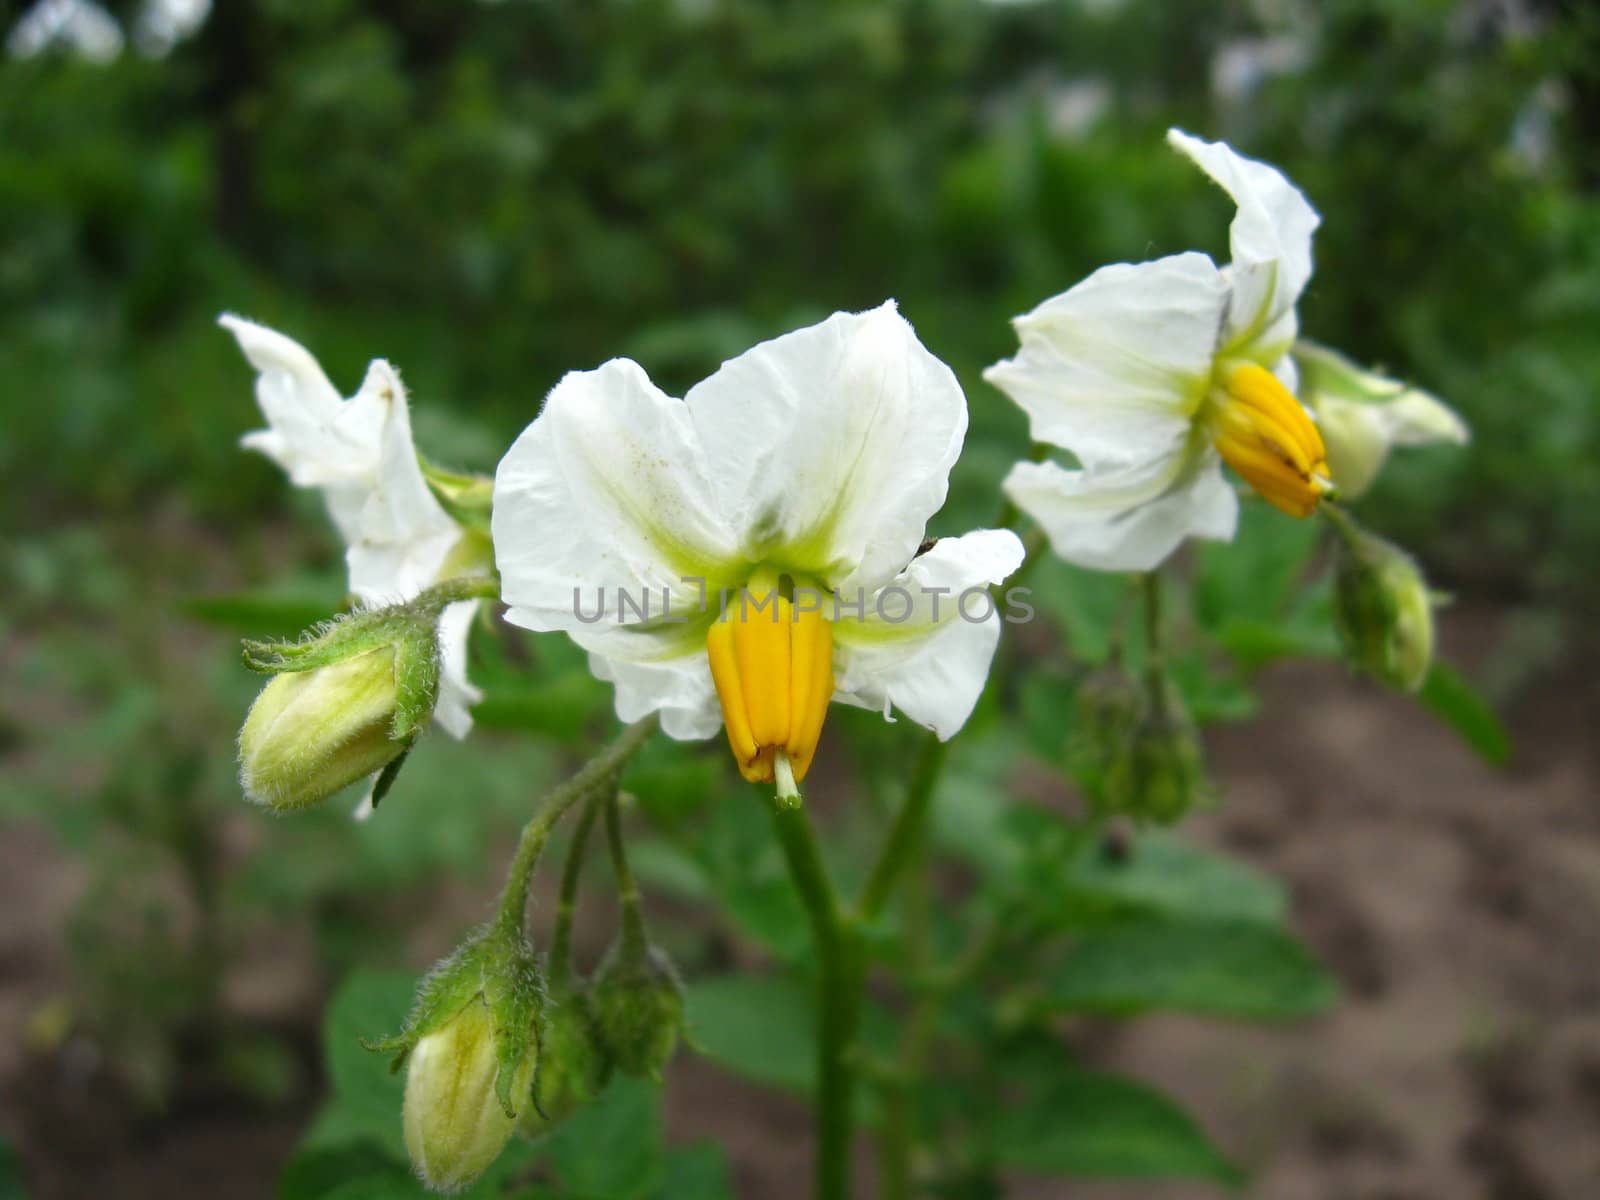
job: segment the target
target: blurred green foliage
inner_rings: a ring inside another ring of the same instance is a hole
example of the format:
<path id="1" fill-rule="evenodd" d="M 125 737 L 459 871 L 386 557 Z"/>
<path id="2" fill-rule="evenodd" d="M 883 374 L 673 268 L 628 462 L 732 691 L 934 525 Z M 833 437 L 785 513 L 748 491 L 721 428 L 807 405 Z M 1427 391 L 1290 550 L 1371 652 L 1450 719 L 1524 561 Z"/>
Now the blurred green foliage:
<path id="1" fill-rule="evenodd" d="M 233 307 L 302 338 L 349 387 L 368 358 L 387 354 L 406 370 L 430 453 L 487 468 L 563 371 L 633 354 L 668 386 L 683 386 L 756 338 L 818 314 L 897 296 L 927 342 L 971 384 L 974 434 L 957 480 L 956 516 L 988 511 L 995 474 L 1022 448 L 1023 422 L 975 373 L 1012 346 L 1005 320 L 1107 261 L 1225 245 L 1226 202 L 1159 140 L 1176 123 L 1280 164 L 1325 215 L 1303 325 L 1319 339 L 1418 380 L 1460 406 L 1478 434 L 1471 453 L 1429 452 L 1389 477 L 1368 506 L 1437 567 L 1515 598 L 1585 599 L 1600 545 L 1599 349 L 1589 333 L 1600 276 L 1600 159 L 1585 103 L 1595 98 L 1600 22 L 1580 5 L 1501 7 L 1433 0 L 1338 0 L 1330 5 L 928 2 L 828 6 L 663 0 L 463 5 L 261 2 L 218 6 L 196 36 L 162 60 L 127 52 L 108 65 L 50 53 L 0 66 L 0 207 L 8 224 L 0 290 L 8 331 L 0 362 L 13 401 L 1 455 L 9 520 L 32 524 L 175 496 L 204 517 L 255 516 L 284 493 L 267 465 L 238 456 L 234 437 L 256 422 L 236 351 L 210 321 Z"/>

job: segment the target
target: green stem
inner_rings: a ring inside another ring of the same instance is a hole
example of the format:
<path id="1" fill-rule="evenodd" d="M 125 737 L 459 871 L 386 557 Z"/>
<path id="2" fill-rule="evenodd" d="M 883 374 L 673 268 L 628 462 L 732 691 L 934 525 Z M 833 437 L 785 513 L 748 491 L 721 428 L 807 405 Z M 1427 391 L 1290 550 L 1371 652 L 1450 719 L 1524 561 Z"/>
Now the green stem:
<path id="1" fill-rule="evenodd" d="M 915 1101 L 921 1090 L 927 1059 L 937 1037 L 939 1017 L 952 996 L 976 977 L 1013 934 L 1014 923 L 1004 911 L 954 959 L 940 968 L 929 968 L 926 929 L 918 928 L 910 939 L 914 997 L 892 1069 L 887 1074 L 883 1088 L 883 1128 L 880 1144 L 880 1189 L 883 1200 L 909 1200 L 913 1193 L 912 1154 L 918 1140 Z M 926 922 L 926 873 L 920 870 L 913 876 L 924 894 L 914 902 L 912 918 Z M 916 889 L 908 891 L 908 900 L 917 897 Z M 916 906 L 925 910 L 917 917 Z"/>
<path id="2" fill-rule="evenodd" d="M 936 1001 L 930 993 L 920 990 L 914 997 L 900 1042 L 898 1061 L 882 1091 L 883 1124 L 879 1140 L 879 1181 L 882 1200 L 909 1200 L 913 1191 L 912 1156 L 917 1137 L 916 1118 L 916 1084 L 920 1077 L 924 1051 L 936 1021 Z M 907 976 L 915 981 L 927 973 L 930 959 L 930 932 L 931 884 L 926 844 L 919 838 L 907 867 L 902 903 Z"/>
<path id="3" fill-rule="evenodd" d="M 1158 571 L 1152 571 L 1141 575 L 1143 587 L 1147 670 L 1154 672 L 1161 670 L 1163 665 L 1164 628 L 1162 613 L 1162 580 Z"/>
<path id="4" fill-rule="evenodd" d="M 934 790 L 947 757 L 948 745 L 930 733 L 925 740 L 904 799 L 861 894 L 856 907 L 862 919 L 869 921 L 880 915 L 903 871 L 921 842 Z"/>
<path id="5" fill-rule="evenodd" d="M 601 793 L 595 791 L 582 810 L 568 847 L 563 869 L 558 905 L 555 917 L 549 959 L 549 977 L 552 984 L 566 983 L 572 976 L 572 937 L 578 887 L 584 863 L 584 854 L 592 827 L 598 813 Z"/>
<path id="6" fill-rule="evenodd" d="M 500 585 L 499 578 L 488 576 L 459 576 L 436 584 L 419 594 L 412 603 L 428 607 L 443 607 L 449 604 L 471 599 L 500 599 Z"/>
<path id="7" fill-rule="evenodd" d="M 519 932 L 523 925 L 528 889 L 532 874 L 550 832 L 570 808 L 609 781 L 657 728 L 658 718 L 652 715 L 623 730 L 614 741 L 547 796 L 540 810 L 523 828 L 499 904 L 496 923 Z"/>
<path id="8" fill-rule="evenodd" d="M 612 789 L 605 802 L 605 823 L 610 854 L 621 906 L 621 928 L 623 947 L 631 953 L 643 953 L 647 943 L 640 906 L 638 889 L 629 865 L 620 826 L 620 807 L 616 791 Z"/>
<path id="9" fill-rule="evenodd" d="M 1353 547 L 1361 538 L 1362 532 L 1355 520 L 1340 506 L 1325 500 L 1319 507 L 1318 512 L 1333 527 L 1340 538 L 1345 544 Z"/>
<path id="10" fill-rule="evenodd" d="M 851 1195 L 855 1096 L 855 1056 L 863 999 L 865 965 L 860 936 L 854 921 L 842 910 L 822 859 L 816 835 L 803 804 L 797 797 L 774 800 L 772 807 L 774 825 L 790 874 L 806 910 L 818 956 L 818 1076 L 815 1100 L 817 1136 L 814 1194 L 821 1200 L 844 1200 Z"/>

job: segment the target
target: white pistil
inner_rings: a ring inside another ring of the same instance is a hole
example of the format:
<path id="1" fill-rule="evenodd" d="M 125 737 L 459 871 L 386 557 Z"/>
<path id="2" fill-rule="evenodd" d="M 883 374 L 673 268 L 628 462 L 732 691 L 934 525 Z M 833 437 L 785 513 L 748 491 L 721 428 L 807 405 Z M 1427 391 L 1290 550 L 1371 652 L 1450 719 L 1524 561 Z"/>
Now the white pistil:
<path id="1" fill-rule="evenodd" d="M 780 748 L 775 754 L 774 771 L 777 798 L 782 806 L 792 808 L 799 807 L 802 798 L 787 753 Z"/>

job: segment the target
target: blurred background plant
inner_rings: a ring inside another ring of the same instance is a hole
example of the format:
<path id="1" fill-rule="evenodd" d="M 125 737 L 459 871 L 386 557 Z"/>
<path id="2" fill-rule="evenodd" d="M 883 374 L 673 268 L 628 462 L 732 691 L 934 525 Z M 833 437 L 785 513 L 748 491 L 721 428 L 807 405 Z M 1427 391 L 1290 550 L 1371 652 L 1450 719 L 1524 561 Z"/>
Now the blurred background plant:
<path id="1" fill-rule="evenodd" d="M 1492 605 L 1508 633 L 1477 670 L 1498 700 L 1590 652 L 1600 550 L 1600 18 L 1584 5 L 1532 0 L 768 4 L 688 0 L 79 0 L 0 5 L 0 814 L 21 918 L 42 844 L 70 866 L 69 962 L 23 987 L 25 1063 L 73 1083 L 5 1112 L 43 1194 L 71 1194 L 88 1169 L 46 1117 L 77 1117 L 86 1091 L 136 1131 L 216 1106 L 279 1115 L 291 1129 L 258 1157 L 283 1157 L 311 1099 L 331 1077 L 339 1105 L 373 1105 L 351 1128 L 377 1131 L 377 1104 L 309 1026 L 323 994 L 355 965 L 416 965 L 442 950 L 479 905 L 509 838 L 561 758 L 597 733 L 609 703 L 578 654 L 504 632 L 479 637 L 483 729 L 533 731 L 492 751 L 432 738 L 379 819 L 357 827 L 334 807 L 284 823 L 242 813 L 229 746 L 255 683 L 236 664 L 233 635 L 289 635 L 340 603 L 339 559 L 314 498 L 287 488 L 237 437 L 260 423 L 236 349 L 213 323 L 226 308 L 285 330 L 309 345 L 347 391 L 375 356 L 394 360 L 413 393 L 418 442 L 434 459 L 487 472 L 562 372 L 625 353 L 678 390 L 758 339 L 836 310 L 897 298 L 925 342 L 959 372 L 971 398 L 972 433 L 935 533 L 993 519 L 996 482 L 1027 448 L 1022 416 L 978 378 L 983 366 L 1011 351 L 1007 320 L 1100 265 L 1197 247 L 1221 254 L 1227 201 L 1161 144 L 1169 123 L 1277 164 L 1304 189 L 1324 217 L 1306 332 L 1437 392 L 1474 430 L 1470 452 L 1404 451 L 1358 508 L 1466 603 Z M 948 945 L 982 912 L 1010 912 L 1018 886 L 1047 888 L 1081 940 L 1046 995 L 987 1012 L 954 1006 L 1002 1051 L 985 1069 L 1032 1099 L 1005 1112 L 1071 1114 L 1087 1130 L 1076 1143 L 1021 1119 L 987 1132 L 985 1159 L 918 1166 L 971 1196 L 1003 1168 L 1231 1176 L 1234 1168 L 1176 1109 L 1131 1084 L 1039 1070 L 1042 1012 L 1122 1012 L 1147 1007 L 1284 1017 L 1321 1008 L 1329 983 L 1282 930 L 1282 891 L 1179 842 L 1144 842 L 1133 873 L 1114 873 L 1045 803 L 995 804 L 1027 767 L 1070 770 L 1089 795 L 1094 769 L 1062 743 L 1084 673 L 1110 654 L 1119 582 L 1047 563 L 1029 580 L 1075 659 L 1048 665 L 1054 645 L 1046 632 L 1008 651 L 1048 662 L 1018 690 L 992 695 L 954 764 L 939 810 L 938 844 L 972 903 L 934 916 Z M 690 987 L 690 1018 L 712 1058 L 778 1085 L 801 1085 L 805 1051 L 769 1023 L 803 1001 L 783 975 L 803 960 L 805 937 L 759 812 L 717 802 L 732 782 L 715 757 L 655 746 L 630 779 L 655 831 L 635 855 L 645 887 L 691 901 L 715 898 L 732 929 L 688 917 L 659 929 L 692 978 L 761 960 L 780 969 Z M 1193 714 L 1204 724 L 1251 714 L 1252 677 L 1283 654 L 1334 654 L 1314 529 L 1258 512 L 1237 545 L 1194 554 L 1179 584 L 1195 615 L 1187 652 L 1172 664 Z M 840 815 L 840 838 L 879 818 L 909 768 L 905 738 L 840 718 L 834 737 L 856 748 L 858 806 Z M 1119 1111 L 1172 1159 L 1133 1162 L 1096 1141 L 1085 1112 Z M 1433 692 L 1455 723 L 1491 758 L 1504 757 L 1501 735 L 1460 688 Z M 1116 990 L 1094 963 L 1193 962 L 1201 988 L 1142 976 Z M 694 1150 L 650 1163 L 648 1185 L 592 1183 L 592 1194 L 649 1194 L 665 1170 L 717 1174 Z M 907 1120 L 968 1121 L 989 1095 L 921 1097 Z M 361 1174 L 313 1162 L 286 1195 L 326 1195 L 326 1180 Z M 375 988 L 403 1004 L 405 982 L 358 974 L 346 988 Z M 1134 949 L 1095 951 L 1095 939 L 1131 920 Z M 1196 945 L 1231 947 L 1233 969 L 1208 974 Z M 563 1180 L 605 1168 L 553 1149 Z M 589 1119 L 627 1125 L 631 1089 Z"/>

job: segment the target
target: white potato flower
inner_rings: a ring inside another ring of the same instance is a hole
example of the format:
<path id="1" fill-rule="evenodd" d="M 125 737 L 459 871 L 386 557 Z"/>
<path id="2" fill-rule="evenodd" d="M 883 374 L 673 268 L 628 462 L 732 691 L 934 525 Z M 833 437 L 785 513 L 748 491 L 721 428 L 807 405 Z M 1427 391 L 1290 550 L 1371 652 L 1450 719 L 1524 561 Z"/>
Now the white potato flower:
<path id="1" fill-rule="evenodd" d="M 941 507 L 967 425 L 965 398 L 952 372 L 925 349 L 891 302 L 867 313 L 840 314 L 751 348 L 677 399 L 656 388 L 637 364 L 621 358 L 563 378 L 498 467 L 494 491 L 493 538 L 510 620 L 533 630 L 564 630 L 590 652 L 592 670 L 615 685 L 618 716 L 629 721 L 660 711 L 665 732 L 679 739 L 708 738 L 723 724 L 742 774 L 751 781 L 802 779 L 810 765 L 830 699 L 902 714 L 948 739 L 966 722 L 981 691 L 999 635 L 1000 618 L 986 590 L 1013 572 L 1024 557 L 1020 540 L 1008 530 L 983 530 L 939 540 L 919 553 L 928 519 Z"/>
<path id="2" fill-rule="evenodd" d="M 486 573 L 492 562 L 480 535 L 464 529 L 445 511 L 425 480 L 412 439 L 405 389 L 392 365 L 374 359 L 357 394 L 344 400 L 308 350 L 280 333 L 228 313 L 218 321 L 233 334 L 257 374 L 256 397 L 270 427 L 245 435 L 243 445 L 262 452 L 282 467 L 295 485 L 320 489 L 332 519 L 346 543 L 350 591 L 366 605 L 379 606 L 406 601 L 438 581 L 460 575 Z M 478 602 L 473 600 L 448 605 L 439 620 L 440 682 L 434 720 L 455 738 L 465 737 L 472 724 L 470 708 L 482 695 L 467 679 L 467 639 Z"/>
<path id="3" fill-rule="evenodd" d="M 1269 503 L 1295 516 L 1308 516 L 1332 489 L 1322 438 L 1294 394 L 1296 375 L 1290 352 L 1297 338 L 1296 304 L 1312 273 L 1311 238 L 1320 220 L 1300 192 L 1272 167 L 1173 129 L 1167 139 L 1228 192 L 1238 207 L 1230 228 L 1231 264 L 1221 268 L 1203 253 L 1187 252 L 1140 264 L 1109 265 L 1014 322 L 1021 344 L 1016 357 L 990 367 L 984 375 L 1028 412 L 1035 440 L 1066 449 L 1080 461 L 1075 471 L 1051 462 L 1017 464 L 1004 483 L 1006 494 L 1044 529 L 1057 553 L 1071 562 L 1106 570 L 1151 570 L 1187 537 L 1231 539 L 1237 523 L 1237 495 L 1220 470 L 1224 459 Z"/>

